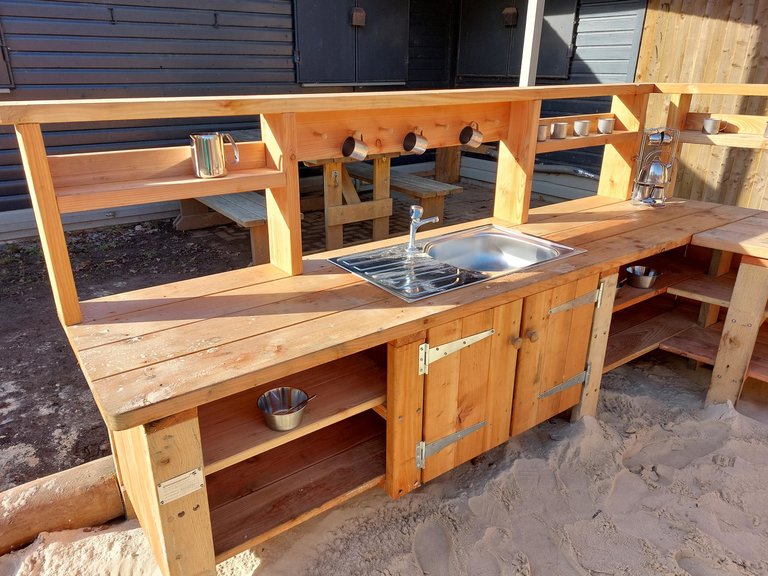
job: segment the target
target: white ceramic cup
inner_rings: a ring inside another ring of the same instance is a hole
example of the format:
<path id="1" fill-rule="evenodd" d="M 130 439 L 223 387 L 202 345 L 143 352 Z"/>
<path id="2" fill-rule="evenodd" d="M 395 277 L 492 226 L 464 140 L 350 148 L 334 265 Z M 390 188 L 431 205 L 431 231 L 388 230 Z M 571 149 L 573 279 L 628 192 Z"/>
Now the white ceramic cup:
<path id="1" fill-rule="evenodd" d="M 602 134 L 610 134 L 614 131 L 615 118 L 599 118 L 597 123 L 598 131 Z"/>
<path id="2" fill-rule="evenodd" d="M 716 134 L 724 130 L 728 123 L 716 118 L 706 118 L 703 122 L 702 132 L 708 134 Z"/>
<path id="3" fill-rule="evenodd" d="M 566 122 L 554 122 L 551 126 L 551 137 L 554 139 L 563 139 L 567 137 L 569 124 Z"/>
<path id="4" fill-rule="evenodd" d="M 579 136 L 588 136 L 590 131 L 590 120 L 576 120 L 573 124 L 573 129 L 574 135 Z"/>
<path id="5" fill-rule="evenodd" d="M 542 142 L 547 140 L 549 136 L 550 130 L 550 126 L 546 125 L 539 125 L 538 130 L 537 137 L 537 141 Z"/>

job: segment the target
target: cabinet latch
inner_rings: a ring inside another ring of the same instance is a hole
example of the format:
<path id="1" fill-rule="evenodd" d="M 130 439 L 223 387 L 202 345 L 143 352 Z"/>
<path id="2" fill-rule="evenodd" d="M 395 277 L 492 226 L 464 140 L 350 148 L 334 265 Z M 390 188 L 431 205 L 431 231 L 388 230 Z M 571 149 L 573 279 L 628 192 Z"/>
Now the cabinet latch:
<path id="1" fill-rule="evenodd" d="M 590 292 L 588 292 L 572 300 L 557 306 L 549 310 L 550 315 L 576 308 L 580 306 L 592 303 L 597 303 L 596 307 L 599 308 L 601 303 L 604 289 L 604 281 L 601 280 L 598 288 Z"/>
<path id="2" fill-rule="evenodd" d="M 419 356 L 418 375 L 427 374 L 429 365 L 434 362 L 446 356 L 469 346 L 495 333 L 495 329 L 490 329 L 485 331 L 463 338 L 438 346 L 430 347 L 428 343 L 422 344 L 419 348 Z"/>
<path id="3" fill-rule="evenodd" d="M 591 370 L 591 363 L 588 362 L 584 371 L 575 375 L 556 386 L 538 395 L 539 400 L 560 392 L 578 384 L 586 383 L 589 379 Z"/>
<path id="4" fill-rule="evenodd" d="M 448 446 L 458 441 L 486 425 L 486 421 L 482 421 L 466 428 L 432 442 L 428 444 L 423 441 L 416 444 L 416 466 L 420 469 L 424 469 L 426 465 L 426 458 L 438 452 Z"/>

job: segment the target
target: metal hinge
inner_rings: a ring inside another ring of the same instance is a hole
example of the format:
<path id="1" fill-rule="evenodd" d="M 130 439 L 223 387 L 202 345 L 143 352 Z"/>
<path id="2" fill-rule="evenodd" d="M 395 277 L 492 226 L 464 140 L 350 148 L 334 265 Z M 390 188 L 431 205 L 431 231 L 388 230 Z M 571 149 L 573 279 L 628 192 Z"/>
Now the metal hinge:
<path id="1" fill-rule="evenodd" d="M 542 399 L 560 392 L 573 386 L 580 384 L 585 383 L 589 380 L 591 369 L 591 363 L 588 362 L 584 371 L 575 375 L 556 386 L 538 395 L 538 399 Z"/>
<path id="2" fill-rule="evenodd" d="M 448 446 L 458 441 L 486 425 L 486 421 L 482 421 L 467 428 L 446 436 L 428 444 L 423 441 L 416 444 L 416 466 L 420 469 L 424 469 L 426 465 L 426 458 L 438 452 Z"/>
<path id="3" fill-rule="evenodd" d="M 299 63 L 300 61 L 300 54 L 299 50 L 294 50 L 293 55 L 293 59 L 294 63 Z"/>
<path id="4" fill-rule="evenodd" d="M 427 343 L 423 344 L 419 347 L 419 354 L 418 375 L 427 374 L 429 365 L 434 362 L 452 353 L 467 347 L 495 333 L 495 329 L 490 329 L 485 331 L 454 341 L 439 346 L 431 347 Z"/>
<path id="5" fill-rule="evenodd" d="M 576 308 L 580 306 L 592 303 L 597 303 L 596 307 L 599 308 L 602 302 L 605 282 L 601 280 L 598 288 L 590 292 L 584 294 L 572 300 L 557 306 L 549 310 L 550 315 Z"/>

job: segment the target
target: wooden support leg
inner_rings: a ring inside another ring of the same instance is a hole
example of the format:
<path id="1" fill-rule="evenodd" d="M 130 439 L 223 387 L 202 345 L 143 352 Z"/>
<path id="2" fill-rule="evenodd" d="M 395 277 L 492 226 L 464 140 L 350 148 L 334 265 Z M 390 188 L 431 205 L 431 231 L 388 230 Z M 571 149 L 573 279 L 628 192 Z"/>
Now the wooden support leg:
<path id="1" fill-rule="evenodd" d="M 439 219 L 439 223 L 423 225 L 420 229 L 423 230 L 437 228 L 444 225 L 444 196 L 437 196 L 429 198 L 425 198 L 421 201 L 421 205 L 424 210 L 422 220 L 436 215 Z"/>
<path id="2" fill-rule="evenodd" d="M 419 346 L 424 342 L 425 334 L 421 333 L 420 338 L 406 342 L 394 342 L 389 344 L 388 352 L 387 419 L 387 443 L 385 489 L 391 498 L 398 498 L 410 492 L 421 484 L 421 471 L 416 465 L 416 445 L 422 440 L 424 375 L 418 375 Z"/>
<path id="3" fill-rule="evenodd" d="M 257 265 L 267 263 L 270 261 L 269 245 L 269 235 L 267 223 L 264 223 L 250 228 L 250 243 L 252 255 L 252 264 Z"/>
<path id="4" fill-rule="evenodd" d="M 435 174 L 435 180 L 448 183 L 457 183 L 460 179 L 461 149 L 458 145 L 453 147 L 440 148 L 436 149 Z"/>
<path id="5" fill-rule="evenodd" d="M 390 157 L 374 159 L 374 166 L 373 200 L 386 200 L 390 198 Z M 373 240 L 380 240 L 389 237 L 389 216 L 376 218 L 373 221 Z"/>
<path id="6" fill-rule="evenodd" d="M 603 285 L 603 292 L 600 306 L 596 309 L 594 314 L 587 361 L 590 368 L 588 380 L 585 382 L 579 404 L 575 406 L 571 414 L 571 421 L 577 421 L 586 415 L 595 416 L 597 407 L 607 345 L 618 279 L 618 274 L 613 274 L 602 279 Z"/>
<path id="7" fill-rule="evenodd" d="M 744 381 L 768 299 L 768 260 L 744 257 L 740 265 L 714 366 L 712 380 L 706 399 L 706 404 L 722 403 L 729 400 L 736 404 Z"/>
<path id="8" fill-rule="evenodd" d="M 200 433 L 196 411 L 192 410 L 150 424 L 123 431 L 115 431 L 113 437 L 116 456 L 120 464 L 121 477 L 143 529 L 149 541 L 164 576 L 215 575 L 216 570 L 209 509 L 204 477 Z"/>
<path id="9" fill-rule="evenodd" d="M 325 228 L 326 236 L 326 249 L 331 250 L 341 248 L 343 244 L 343 225 L 329 225 L 328 218 L 329 209 L 342 206 L 342 163 L 330 162 L 323 165 L 324 187 L 324 194 L 326 217 L 326 224 Z"/>
<path id="10" fill-rule="evenodd" d="M 180 212 L 174 221 L 174 227 L 176 230 L 183 231 L 210 227 L 227 224 L 232 221 L 219 213 L 211 210 L 199 201 L 192 199 L 182 199 L 180 202 Z"/>

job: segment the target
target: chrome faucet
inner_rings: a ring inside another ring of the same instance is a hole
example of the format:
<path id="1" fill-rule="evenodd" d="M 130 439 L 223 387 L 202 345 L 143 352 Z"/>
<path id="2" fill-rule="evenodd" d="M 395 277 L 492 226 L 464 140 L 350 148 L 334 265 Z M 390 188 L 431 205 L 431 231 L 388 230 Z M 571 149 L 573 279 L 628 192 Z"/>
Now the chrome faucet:
<path id="1" fill-rule="evenodd" d="M 416 245 L 415 236 L 419 227 L 426 224 L 439 222 L 439 218 L 436 216 L 422 220 L 421 217 L 423 214 L 423 207 L 416 205 L 412 205 L 410 208 L 410 217 L 411 219 L 409 241 L 405 250 L 407 254 L 415 254 L 422 251 Z"/>

